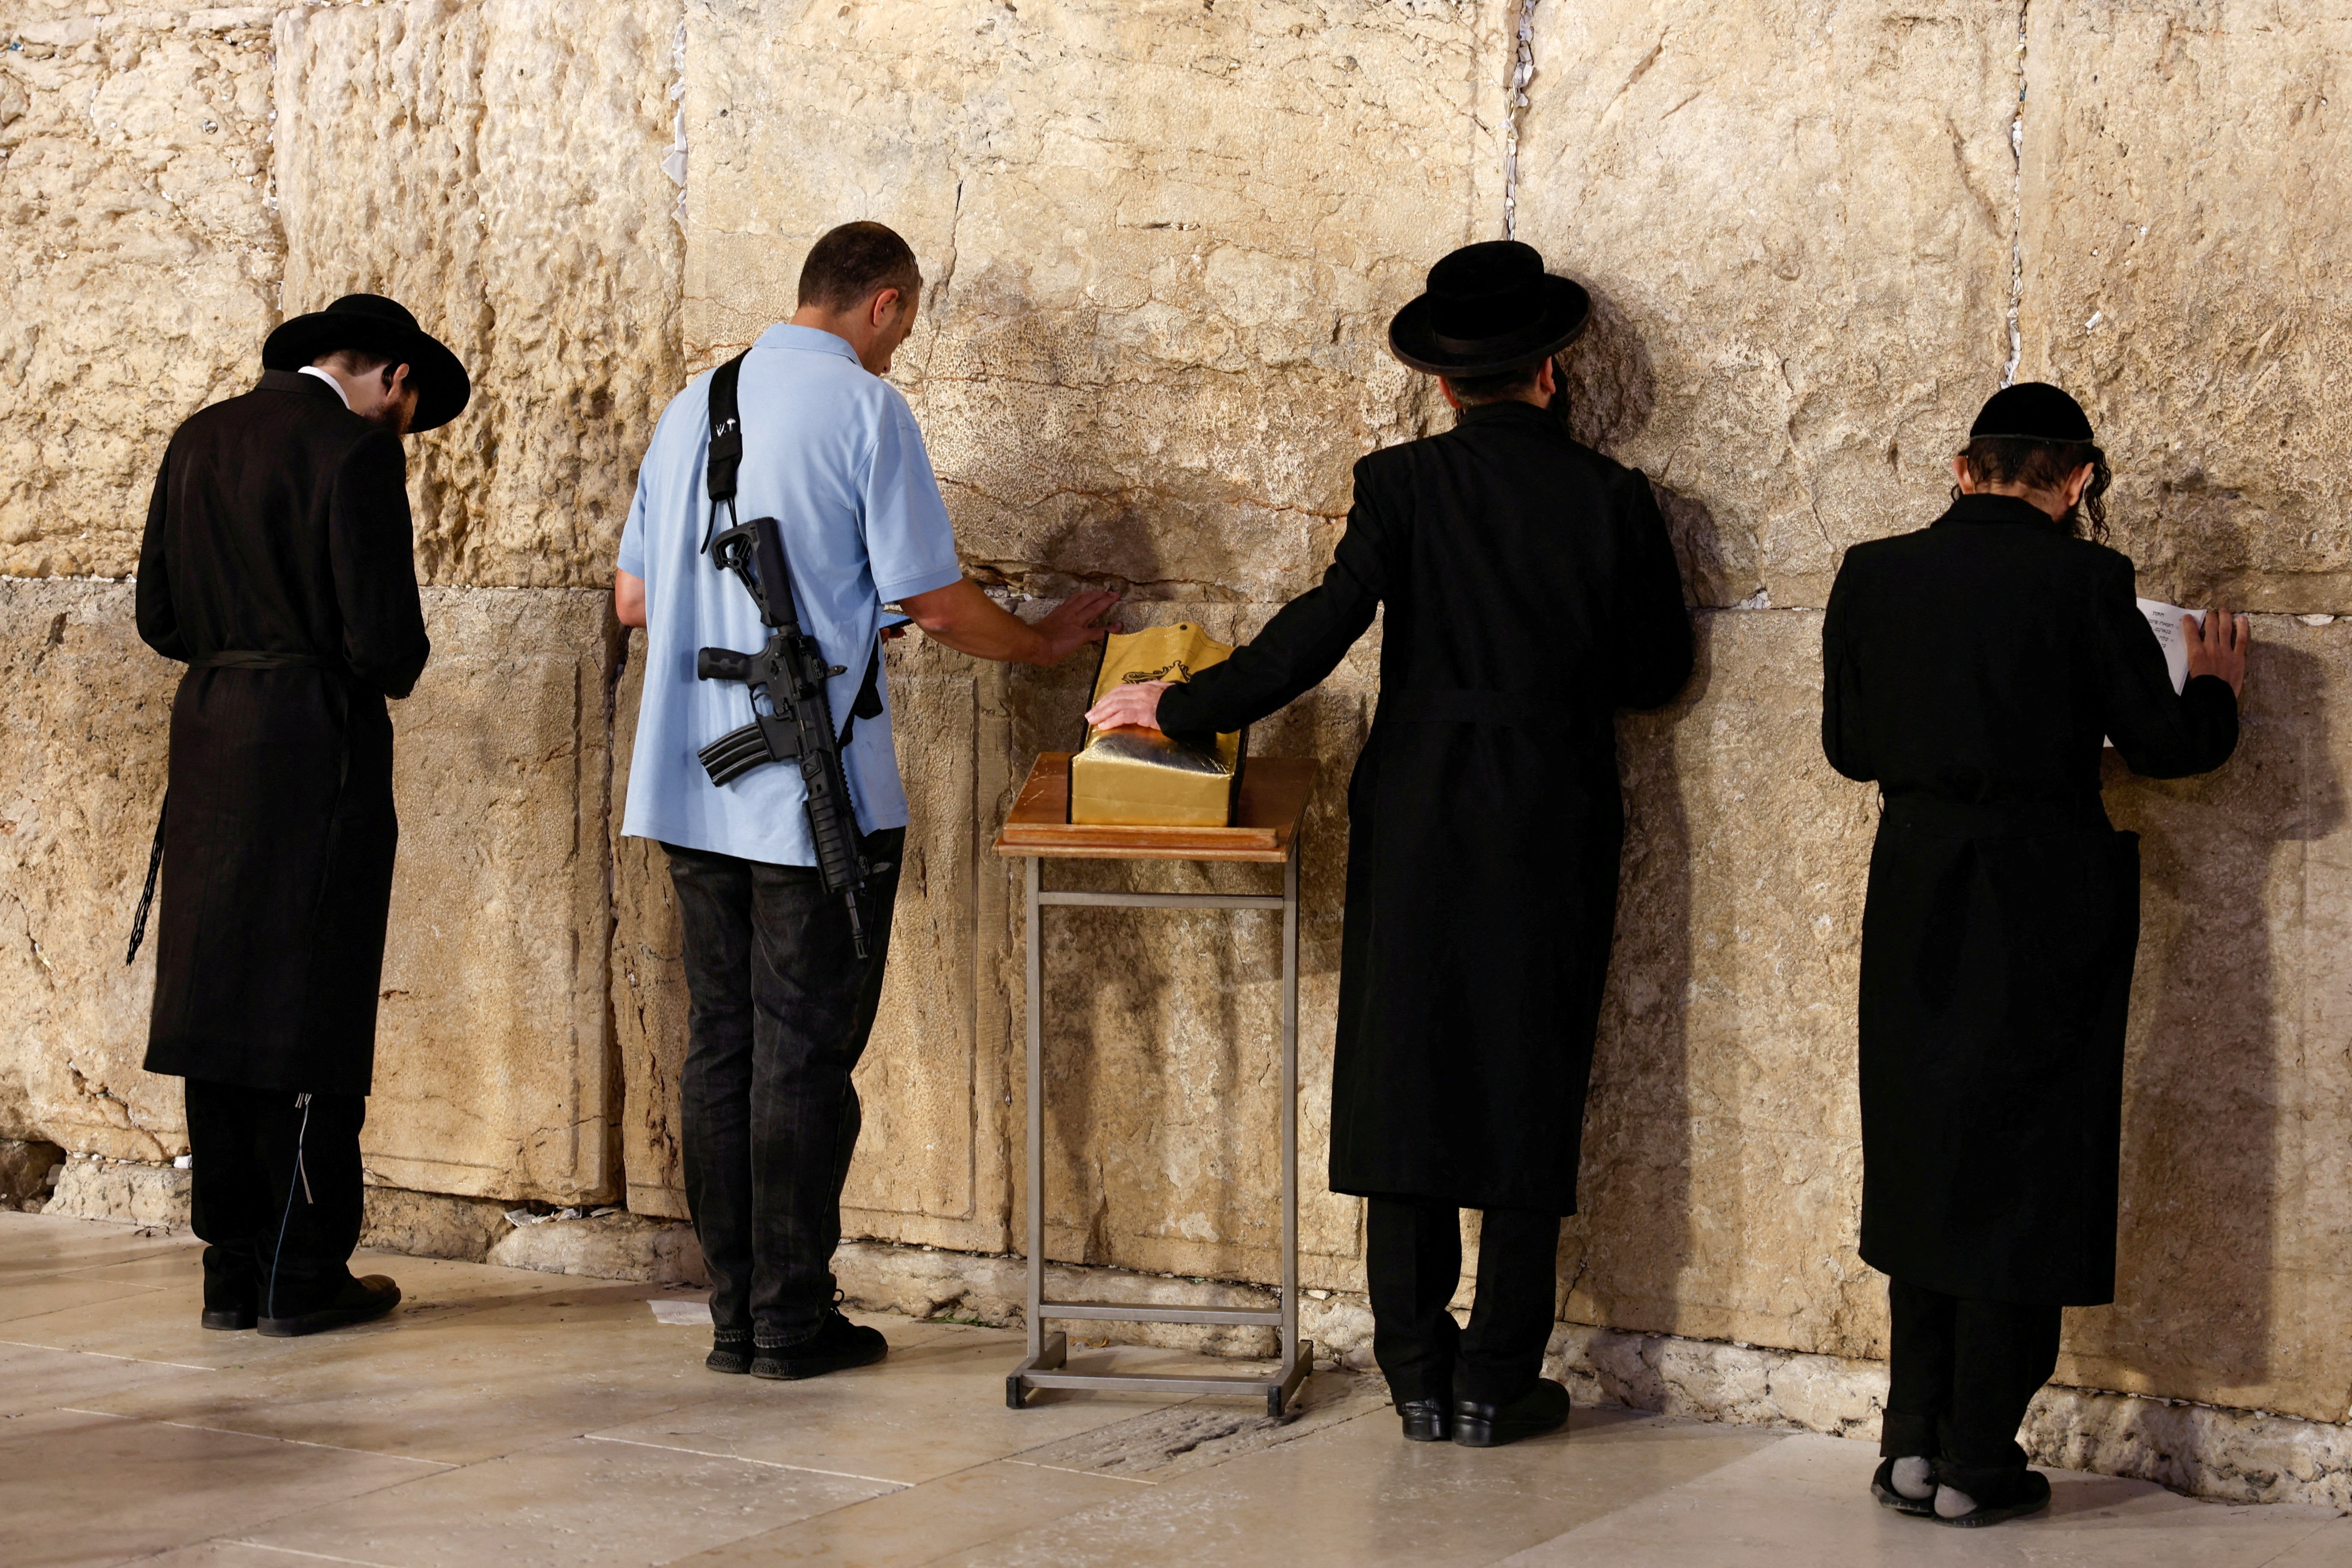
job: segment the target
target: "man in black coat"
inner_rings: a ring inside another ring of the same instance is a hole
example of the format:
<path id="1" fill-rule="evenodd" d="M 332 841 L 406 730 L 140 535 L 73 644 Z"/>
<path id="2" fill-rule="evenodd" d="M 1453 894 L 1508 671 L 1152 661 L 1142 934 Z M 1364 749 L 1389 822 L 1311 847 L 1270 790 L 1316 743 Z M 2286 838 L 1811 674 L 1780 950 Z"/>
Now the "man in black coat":
<path id="1" fill-rule="evenodd" d="M 2177 695 L 2158 636 L 2136 602 L 2132 562 L 2074 531 L 2082 514 L 2101 537 L 2107 468 L 2079 405 L 2056 387 L 2026 383 L 1989 401 L 1954 468 L 1958 486 L 1949 510 L 1927 529 L 1853 547 L 1845 556 L 1824 620 L 1823 746 L 1833 767 L 1884 792 L 1864 918 L 1859 1016 L 1864 1155 L 1861 1256 L 1890 1278 L 1892 1374 L 1874 1492 L 1886 1506 L 1960 1524 L 1985 1524 L 2044 1507 L 2050 1489 L 2013 1439 L 2032 1395 L 2055 1370 L 2062 1307 L 2113 1300 L 2125 1032 L 2138 928 L 2137 836 L 2113 830 L 2099 796 L 2103 736 L 2137 773 L 2173 778 L 2218 768 L 2233 752 L 2245 658 L 2244 617 L 2184 619 L 2189 677 Z"/>
<path id="2" fill-rule="evenodd" d="M 147 1070 L 183 1077 L 194 1171 L 193 1225 L 206 1248 L 203 1326 L 292 1336 L 383 1316 L 401 1299 L 390 1279 L 350 1275 L 362 1211 L 359 1136 L 371 1082 L 377 1000 L 397 830 L 391 789 L 393 738 L 384 700 L 410 692 L 429 654 L 414 569 L 402 435 L 447 423 L 467 404 L 470 386 L 459 361 L 391 300 L 354 294 L 272 331 L 255 390 L 198 412 L 173 435 L 152 492 L 136 585 L 137 626 L 152 649 L 188 665 L 172 709 L 168 795 L 157 842 L 163 892 Z"/>
<path id="3" fill-rule="evenodd" d="M 1378 1355 L 1410 1438 L 1487 1446 L 1559 1427 L 1569 1414 L 1566 1390 L 1538 1374 L 1555 1313 L 1559 1219 L 1574 1211 L 1585 1093 L 1612 933 L 1623 824 L 1613 729 L 1615 710 L 1662 706 L 1687 681 L 1693 647 L 1676 561 L 1646 479 L 1572 441 L 1554 413 L 1554 354 L 1585 325 L 1590 301 L 1575 283 L 1547 276 L 1533 248 L 1509 241 L 1471 245 L 1441 261 L 1391 327 L 1391 347 L 1408 366 L 1440 375 L 1458 427 L 1360 459 L 1347 529 L 1322 585 L 1283 608 L 1250 644 L 1185 684 L 1120 687 L 1087 716 L 1095 724 L 1145 723 L 1181 736 L 1233 731 L 1277 710 L 1322 679 L 1385 605 L 1380 707 L 1353 775 L 1329 1176 L 1332 1189 L 1369 1198 L 1367 1266 Z M 1483 1210 L 1475 1307 L 1464 1331 L 1446 1310 L 1460 1277 L 1459 1209 Z"/>

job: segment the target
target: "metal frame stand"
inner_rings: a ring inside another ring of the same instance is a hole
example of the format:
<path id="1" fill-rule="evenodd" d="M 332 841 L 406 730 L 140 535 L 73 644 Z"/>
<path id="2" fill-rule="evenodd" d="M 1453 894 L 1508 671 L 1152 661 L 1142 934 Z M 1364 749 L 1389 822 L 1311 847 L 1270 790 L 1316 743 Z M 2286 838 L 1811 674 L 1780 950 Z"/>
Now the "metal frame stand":
<path id="1" fill-rule="evenodd" d="M 1024 1409 L 1029 1389 L 1133 1390 L 1160 1393 L 1264 1394 L 1268 1415 L 1280 1415 L 1312 1366 L 1312 1346 L 1298 1331 L 1297 1051 L 1298 996 L 1299 837 L 1293 835 L 1285 864 L 1282 895 L 1053 892 L 1041 887 L 1040 856 L 1024 856 L 1026 907 L 1027 1218 L 1026 1356 L 1006 1378 L 1008 1406 Z M 1051 1300 L 1045 1297 L 1044 1215 L 1044 1133 L 1041 913 L 1045 907 L 1280 910 L 1283 915 L 1281 1053 L 1281 1279 L 1279 1306 L 1273 1310 L 1162 1307 Z M 1066 1369 L 1067 1335 L 1044 1330 L 1047 1320 L 1273 1326 L 1280 1330 L 1281 1355 L 1275 1376 L 1264 1377 L 1071 1372 Z"/>

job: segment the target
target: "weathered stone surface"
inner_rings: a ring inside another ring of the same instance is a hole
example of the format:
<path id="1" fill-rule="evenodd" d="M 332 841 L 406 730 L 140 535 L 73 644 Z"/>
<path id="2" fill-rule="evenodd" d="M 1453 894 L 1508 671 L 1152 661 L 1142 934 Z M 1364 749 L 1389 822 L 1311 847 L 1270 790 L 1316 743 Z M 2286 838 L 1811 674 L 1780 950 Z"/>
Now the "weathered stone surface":
<path id="1" fill-rule="evenodd" d="M 2352 51 L 2352 11 L 2338 0 L 2215 0 L 2155 6 L 2103 0 L 2038 0 L 2029 10 L 2023 149 L 2023 374 L 2060 382 L 2084 399 L 2118 474 L 2111 506 L 2117 544 L 2139 562 L 2144 592 L 2179 604 L 2221 600 L 2277 612 L 2352 610 L 2352 425 L 2344 365 L 2352 342 L 2352 246 L 2340 217 L 2352 197 L 2352 136 L 2336 97 Z"/>
<path id="2" fill-rule="evenodd" d="M 1950 0 L 1791 0 L 1732 7 L 1698 0 L 1615 0 L 1538 10 L 1519 155 L 1518 233 L 1596 294 L 1596 324 L 1574 352 L 1572 384 L 1585 434 L 1663 487 L 1699 603 L 1730 605 L 1764 591 L 1773 605 L 1822 605 L 1843 546 L 1934 516 L 1950 480 L 1944 466 L 2004 364 L 2016 172 L 2009 138 L 2018 94 L 2015 10 Z"/>
<path id="3" fill-rule="evenodd" d="M 170 1165 L 83 1156 L 68 1158 L 44 1214 L 93 1220 L 119 1221 L 165 1228 L 184 1227 L 189 1222 L 192 1173 Z"/>
<path id="4" fill-rule="evenodd" d="M 491 1248 L 514 1227 L 505 1217 L 506 1205 L 497 1200 L 471 1199 L 372 1184 L 366 1189 L 360 1246 L 414 1256 L 443 1258 L 476 1262 L 486 1261 Z"/>
<path id="5" fill-rule="evenodd" d="M 622 1212 L 609 1212 L 591 1216 L 541 1219 L 513 1226 L 506 1236 L 490 1247 L 484 1261 L 497 1265 L 605 1279 L 638 1279 L 667 1284 L 708 1285 L 701 1254 L 690 1226 Z"/>
<path id="6" fill-rule="evenodd" d="M 604 835 L 610 787 L 609 701 L 615 642 L 605 595 L 579 591 L 431 590 L 425 597 L 436 652 L 413 697 L 396 705 L 395 800 L 403 826 L 383 973 L 374 1091 L 364 1144 L 370 1174 L 390 1185 L 462 1194 L 578 1204 L 617 1195 L 607 973 L 610 910 Z"/>
<path id="7" fill-rule="evenodd" d="M 128 585 L 0 579 L 0 1005 L 13 1026 L 0 1040 L 0 1135 L 45 1139 L 76 1152 L 163 1163 L 185 1151 L 177 1082 L 142 1072 L 155 946 L 150 942 L 132 968 L 121 962 L 163 788 L 169 705 L 180 668 L 149 653 L 132 630 L 132 591 Z"/>
<path id="8" fill-rule="evenodd" d="M 681 382 L 676 336 L 680 245 L 670 214 L 676 193 L 659 163 L 672 139 L 676 0 L 402 0 L 390 5 L 283 10 L 275 31 L 278 179 L 286 233 L 285 312 L 300 313 L 357 289 L 389 294 L 407 305 L 467 363 L 476 390 L 467 414 L 416 443 L 410 468 L 422 574 L 437 584 L 558 586 L 607 584 L 640 457 L 661 408 Z"/>
<path id="9" fill-rule="evenodd" d="M 1048 595 L 1070 574 L 1118 582 L 1159 597 L 1280 600 L 1323 566 L 1356 456 L 1421 427 L 1433 401 L 1385 353 L 1385 320 L 1433 258 L 1496 222 L 1500 74 L 1490 68 L 1502 6 L 1414 0 L 1375 5 L 1288 0 L 1220 8 L 1181 0 L 1070 0 L 1017 7 L 964 0 L 884 6 L 725 2 L 694 7 L 688 24 L 688 271 L 686 342 L 698 358 L 716 356 L 790 312 L 802 255 L 819 232 L 852 217 L 882 219 L 906 234 L 927 268 L 926 315 L 893 373 L 920 414 L 969 559 Z"/>
<path id="10" fill-rule="evenodd" d="M 0 1208 L 38 1206 L 46 1203 L 62 1172 L 65 1152 L 60 1146 L 43 1141 L 0 1140 Z"/>
<path id="11" fill-rule="evenodd" d="M 197 11 L 118 17 L 14 0 L 0 7 L 0 268 L 11 285 L 0 321 L 0 572 L 33 575 L 127 573 L 134 564 L 150 489 L 170 431 L 193 410 L 248 386 L 274 310 L 281 253 L 270 197 L 268 12 L 265 9 Z"/>
<path id="12" fill-rule="evenodd" d="M 603 595 L 569 592 L 428 591 L 425 609 L 436 652 L 412 699 L 394 704 L 396 803 L 404 823 L 380 1007 L 376 1087 L 364 1143 L 370 1173 L 391 1184 L 478 1195 L 579 1203 L 607 1196 L 618 1174 L 607 1148 L 606 895 L 604 854 L 611 652 Z M 177 1082 L 142 1071 L 154 946 L 129 969 L 121 962 L 163 784 L 169 705 L 180 669 L 137 641 L 128 585 L 0 579 L 0 676 L 11 696 L 0 717 L 0 996 L 17 1026 L 0 1046 L 0 1135 L 43 1137 L 76 1151 L 161 1163 L 186 1151 Z"/>

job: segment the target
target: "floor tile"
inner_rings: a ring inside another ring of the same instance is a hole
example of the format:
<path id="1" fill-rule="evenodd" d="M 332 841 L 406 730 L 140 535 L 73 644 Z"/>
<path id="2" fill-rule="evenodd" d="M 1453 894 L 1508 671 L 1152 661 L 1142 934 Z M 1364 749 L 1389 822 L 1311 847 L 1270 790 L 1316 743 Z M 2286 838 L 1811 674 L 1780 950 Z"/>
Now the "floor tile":
<path id="1" fill-rule="evenodd" d="M 1168 1395 L 1033 1395 L 1034 1406 L 1015 1412 L 1005 1405 L 1004 1376 L 1024 1353 L 1018 1334 L 949 1327 L 922 1341 L 900 1346 L 874 1366 L 792 1384 L 737 1378 L 656 1417 L 608 1429 L 604 1434 L 690 1450 L 793 1464 L 908 1483 L 921 1481 L 1116 1423 L 1175 1402 Z"/>
<path id="2" fill-rule="evenodd" d="M 136 1568 L 326 1568 L 321 1559 L 312 1554 L 292 1552 L 226 1537 L 179 1548 L 137 1560 Z M 359 1568 L 383 1568 L 345 1556 L 334 1561 L 357 1564 Z"/>
<path id="3" fill-rule="evenodd" d="M 170 1234 L 126 1225 L 12 1212 L 0 1226 L 0 1284 L 26 1276 L 116 1263 L 170 1253 L 194 1251 L 202 1245 L 183 1229 Z"/>
<path id="4" fill-rule="evenodd" d="M 415 1480 L 432 1468 L 406 1460 L 118 1417 L 60 1411 L 35 1414 L 0 1424 L 0 1561 L 14 1568 L 92 1568 L 258 1525 L 288 1514 Z"/>
<path id="5" fill-rule="evenodd" d="M 205 1371 L 37 1347 L 0 1344 L 0 1420 L 65 1406 L 81 1405 L 160 1381 L 209 1375 Z"/>
<path id="6" fill-rule="evenodd" d="M 121 1298 L 157 1293 L 153 1286 L 112 1280 L 98 1276 L 71 1272 L 17 1278 L 0 1283 L 0 1339 L 7 1338 L 10 1323 L 19 1320 L 71 1310 Z"/>
<path id="7" fill-rule="evenodd" d="M 289 1517 L 243 1537 L 261 1544 L 402 1568 L 581 1568 L 660 1563 L 882 1494 L 888 1485 L 634 1444 L 572 1438 L 433 1476 L 391 1492 Z"/>
<path id="8" fill-rule="evenodd" d="M 1013 1464 L 992 1463 L 948 1475 L 925 1485 L 890 1493 L 708 1551 L 685 1561 L 680 1568 L 765 1568 L 771 1564 L 823 1563 L 831 1568 L 894 1568 L 926 1563 L 1123 1497 L 1142 1483 Z"/>
<path id="9" fill-rule="evenodd" d="M 1407 1443 L 1386 1414 L 1367 1415 L 1295 1443 L 1190 1473 L 941 1560 L 999 1568 L 1091 1563 L 1193 1565 L 1210 1562 L 1356 1564 L 1391 1561 L 1430 1565 L 1483 1563 L 1723 1466 L 1777 1441 L 1778 1435 L 1610 1412 L 1580 1412 L 1570 1432 L 1489 1450 Z"/>
<path id="10" fill-rule="evenodd" d="M 1872 1445 L 1807 1434 L 1790 1437 L 1735 1464 L 1507 1559 L 1514 1568 L 1561 1568 L 1605 1561 L 1614 1568 L 1808 1568 L 1825 1563 L 1917 1568 L 2011 1563 L 2024 1568 L 2086 1568 L 2093 1563 L 2143 1568 L 2259 1568 L 2310 1536 L 2331 1511 L 2282 1505 L 2236 1507 L 2181 1498 L 2150 1483 L 2054 1471 L 2053 1506 L 2047 1514 L 1980 1530 L 1958 1530 L 1895 1514 L 1874 1503 L 1867 1488 L 1878 1458 Z"/>
<path id="11" fill-rule="evenodd" d="M 2263 1568 L 2346 1568 L 2352 1563 L 2352 1518 L 2338 1518 L 2323 1522 L 2305 1538 L 2266 1564 Z"/>

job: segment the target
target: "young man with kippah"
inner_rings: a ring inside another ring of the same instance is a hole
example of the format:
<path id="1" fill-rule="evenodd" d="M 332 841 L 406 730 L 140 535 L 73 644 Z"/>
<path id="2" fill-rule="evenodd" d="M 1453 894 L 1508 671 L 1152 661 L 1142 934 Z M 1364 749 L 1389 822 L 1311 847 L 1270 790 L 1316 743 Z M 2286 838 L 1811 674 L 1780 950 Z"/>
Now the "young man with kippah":
<path id="1" fill-rule="evenodd" d="M 807 254 L 792 321 L 769 327 L 732 365 L 740 450 L 733 510 L 716 517 L 711 462 L 715 372 L 698 377 L 665 410 L 646 455 L 619 552 L 614 604 L 622 624 L 646 628 L 646 664 L 622 831 L 664 844 L 680 910 L 691 1039 L 679 1086 L 687 1200 L 712 1280 L 713 1371 L 793 1380 L 867 1363 L 887 1352 L 883 1335 L 840 1314 L 828 1263 L 840 1239 L 840 1195 L 861 1122 L 852 1076 L 877 1016 L 907 820 L 877 645 L 890 602 L 935 639 L 974 657 L 1050 665 L 1105 633 L 1092 626 L 1116 595 L 1085 591 L 1031 626 L 1003 610 L 967 579 L 912 411 L 883 377 L 915 321 L 922 281 L 913 251 L 885 225 L 858 221 L 828 231 Z M 746 722 L 752 710 L 740 680 L 697 679 L 699 649 L 761 650 L 771 633 L 751 596 L 703 542 L 740 519 L 774 519 L 798 618 L 831 668 L 827 694 L 859 851 L 873 873 L 852 912 L 821 876 L 801 767 L 769 760 L 717 784 L 698 754 Z"/>
<path id="2" fill-rule="evenodd" d="M 1874 1494 L 1895 1510 L 1962 1526 L 1991 1523 L 2046 1507 L 2051 1490 L 2014 1439 L 2032 1397 L 2055 1369 L 2063 1308 L 2113 1301 L 2126 1008 L 2138 933 L 2138 839 L 2113 829 L 2099 796 L 2103 736 L 2137 773 L 2170 779 L 2216 769 L 2234 750 L 2248 641 L 2244 616 L 2184 617 L 2189 679 L 2176 694 L 2161 645 L 2136 602 L 2133 563 L 2103 544 L 2108 468 L 2082 408 L 2058 387 L 2029 383 L 2000 391 L 1986 405 L 1955 468 L 1952 506 L 1930 528 L 1857 546 L 1847 552 L 1825 616 L 1823 745 L 1833 767 L 1884 792 L 1864 927 L 1859 1024 L 1864 1169 L 1860 1253 L 1890 1279 L 1891 1379 Z"/>

